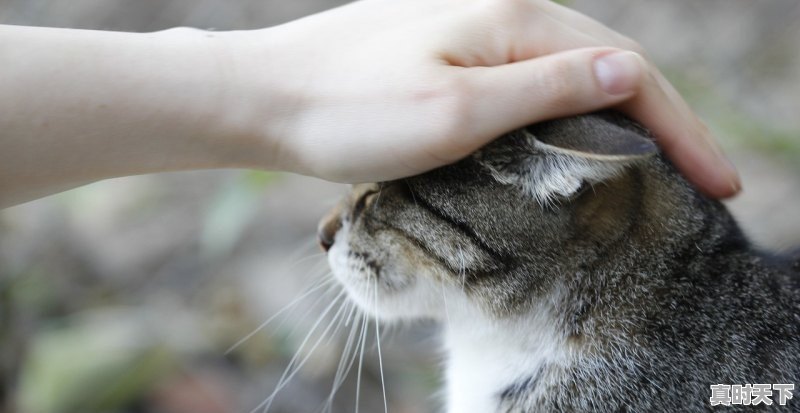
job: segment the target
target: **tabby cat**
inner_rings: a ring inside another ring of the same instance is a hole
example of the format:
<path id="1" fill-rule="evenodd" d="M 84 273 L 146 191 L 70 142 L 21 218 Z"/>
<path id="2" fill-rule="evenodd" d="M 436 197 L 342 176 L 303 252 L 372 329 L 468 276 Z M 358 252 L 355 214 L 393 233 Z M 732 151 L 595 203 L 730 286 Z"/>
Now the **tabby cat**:
<path id="1" fill-rule="evenodd" d="M 418 176 L 379 184 L 359 185 L 320 225 L 320 238 L 335 276 L 359 306 L 384 321 L 430 318 L 442 321 L 445 332 L 447 411 L 452 413 L 753 411 L 800 411 L 800 401 L 769 390 L 770 407 L 753 392 L 739 399 L 759 405 L 712 405 L 713 400 L 731 400 L 730 390 L 715 395 L 711 385 L 800 384 L 800 271 L 798 263 L 760 253 L 750 245 L 723 204 L 697 193 L 658 151 L 647 131 L 615 112 L 600 112 L 532 125 L 506 135 L 465 160 Z"/>

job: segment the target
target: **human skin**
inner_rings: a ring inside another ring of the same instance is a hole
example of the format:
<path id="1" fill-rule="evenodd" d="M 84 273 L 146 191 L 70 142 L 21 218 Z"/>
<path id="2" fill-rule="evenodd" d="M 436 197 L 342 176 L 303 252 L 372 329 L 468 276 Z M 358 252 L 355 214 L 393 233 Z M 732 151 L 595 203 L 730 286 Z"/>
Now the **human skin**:
<path id="1" fill-rule="evenodd" d="M 364 0 L 275 27 L 250 31 L 211 32 L 182 28 L 150 33 L 129 33 L 0 25 L 0 208 L 105 178 L 165 171 L 216 168 L 249 168 L 288 171 L 340 182 L 382 181 L 420 173 L 458 160 L 507 131 L 542 120 L 614 106 L 651 128 L 663 150 L 690 181 L 710 197 L 727 197 L 739 192 L 740 180 L 706 128 L 635 42 L 572 10 L 545 0 Z"/>

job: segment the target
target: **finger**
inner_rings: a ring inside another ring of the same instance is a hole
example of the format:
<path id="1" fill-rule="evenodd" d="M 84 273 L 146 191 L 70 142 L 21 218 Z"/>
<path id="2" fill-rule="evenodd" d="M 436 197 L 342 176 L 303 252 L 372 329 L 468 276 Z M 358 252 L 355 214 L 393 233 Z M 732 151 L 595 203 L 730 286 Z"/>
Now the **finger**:
<path id="1" fill-rule="evenodd" d="M 604 46 L 630 50 L 644 56 L 646 52 L 640 45 L 631 39 L 621 34 L 588 16 L 555 2 L 546 2 L 542 7 L 542 11 L 546 13 L 552 21 L 558 22 L 565 27 L 561 30 L 567 31 L 569 28 L 579 33 L 582 35 L 574 34 L 574 41 L 582 43 L 582 47 L 591 47 Z"/>
<path id="2" fill-rule="evenodd" d="M 468 152 L 478 148 L 493 138 L 513 129 L 544 120 L 591 111 L 615 105 L 648 127 L 655 135 L 661 147 L 681 172 L 705 194 L 715 198 L 732 196 L 741 189 L 738 174 L 722 153 L 708 130 L 661 74 L 635 53 L 605 48 L 571 50 L 525 61 L 489 68 L 467 68 L 468 79 L 475 101 L 469 116 L 467 139 L 459 143 Z"/>
<path id="3" fill-rule="evenodd" d="M 479 6 L 469 8 L 467 12 L 460 14 L 461 18 L 440 24 L 442 35 L 432 39 L 432 49 L 444 56 L 444 60 L 453 65 L 466 67 L 477 66 L 493 66 L 527 60 L 549 54 L 578 48 L 606 46 L 615 47 L 610 44 L 603 44 L 606 38 L 588 34 L 559 20 L 560 11 L 550 11 L 544 6 L 550 2 L 514 1 L 496 2 L 481 2 Z M 446 35 L 459 32 L 460 36 Z"/>
<path id="4" fill-rule="evenodd" d="M 634 53 L 606 48 L 592 48 L 567 51 L 521 62 L 488 68 L 467 68 L 467 82 L 474 96 L 469 118 L 469 129 L 475 138 L 470 144 L 477 148 L 492 138 L 513 129 L 544 120 L 592 111 L 619 103 L 633 96 L 641 81 L 646 65 L 643 59 Z"/>
<path id="5" fill-rule="evenodd" d="M 714 198 L 724 198 L 732 196 L 739 192 L 741 188 L 740 178 L 736 170 L 724 154 L 709 130 L 694 114 L 678 93 L 658 71 L 653 70 L 645 80 L 639 93 L 634 97 L 620 106 L 623 111 L 649 128 L 653 133 L 663 151 L 686 177 L 705 194 Z"/>

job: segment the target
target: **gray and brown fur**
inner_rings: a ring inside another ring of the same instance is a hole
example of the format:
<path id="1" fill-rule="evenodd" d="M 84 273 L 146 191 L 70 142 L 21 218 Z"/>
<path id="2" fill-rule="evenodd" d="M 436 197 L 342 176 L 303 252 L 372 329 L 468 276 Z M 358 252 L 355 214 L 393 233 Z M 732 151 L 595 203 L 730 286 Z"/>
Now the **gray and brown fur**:
<path id="1" fill-rule="evenodd" d="M 357 187 L 341 212 L 324 222 L 322 234 L 331 241 L 344 220 L 350 227 L 349 245 L 371 269 L 378 282 L 397 282 L 389 276 L 391 257 L 400 253 L 422 266 L 442 268 L 480 310 L 500 321 L 544 305 L 552 315 L 555 329 L 577 356 L 569 365 L 546 365 L 500 387 L 494 413 L 553 412 L 635 412 L 800 411 L 800 396 L 779 407 L 776 393 L 773 406 L 710 407 L 710 384 L 795 383 L 800 394 L 800 273 L 797 262 L 761 253 L 749 243 L 723 204 L 700 195 L 655 148 L 645 130 L 618 114 L 605 112 L 538 124 L 502 137 L 469 159 L 409 179 Z M 574 159 L 599 173 L 578 175 L 580 186 L 566 191 L 537 194 L 534 189 L 555 165 Z M 454 260 L 455 246 L 470 259 Z"/>

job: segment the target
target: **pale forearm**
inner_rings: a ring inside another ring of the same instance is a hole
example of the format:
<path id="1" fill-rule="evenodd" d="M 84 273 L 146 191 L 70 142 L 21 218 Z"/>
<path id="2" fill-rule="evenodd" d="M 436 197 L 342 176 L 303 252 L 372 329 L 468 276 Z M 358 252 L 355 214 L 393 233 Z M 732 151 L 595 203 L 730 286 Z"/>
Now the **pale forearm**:
<path id="1" fill-rule="evenodd" d="M 235 123 L 239 120 L 220 109 L 231 92 L 220 78 L 226 76 L 230 64 L 224 43 L 216 40 L 213 34 L 190 29 L 178 29 L 153 33 L 129 33 L 4 26 L 0 26 L 0 207 L 12 204 L 88 182 L 110 177 L 173 170 L 243 166 L 243 154 L 255 150 L 245 146 L 244 128 Z M 270 153 L 264 153 L 265 166 Z"/>
<path id="2" fill-rule="evenodd" d="M 12 27 L 0 27 L 0 207 L 75 185 L 109 177 L 181 169 L 240 167 L 284 170 L 342 182 L 369 182 L 389 180 L 417 174 L 463 158 L 506 131 L 543 120 L 615 106 L 650 128 L 673 163 L 707 194 L 717 197 L 731 196 L 739 190 L 739 179 L 702 123 L 652 64 L 625 49 L 639 50 L 638 45 L 598 23 L 550 1 L 502 2 L 432 0 L 362 1 L 269 29 L 215 33 L 189 29 L 140 34 Z"/>

